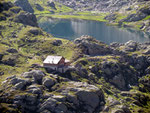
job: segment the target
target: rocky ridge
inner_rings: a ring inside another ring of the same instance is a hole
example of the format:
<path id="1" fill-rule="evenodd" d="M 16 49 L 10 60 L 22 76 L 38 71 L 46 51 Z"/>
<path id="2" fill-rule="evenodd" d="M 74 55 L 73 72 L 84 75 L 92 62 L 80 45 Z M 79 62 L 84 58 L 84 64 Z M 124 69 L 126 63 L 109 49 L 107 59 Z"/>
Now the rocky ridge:
<path id="1" fill-rule="evenodd" d="M 112 11 L 117 11 L 124 6 L 132 4 L 137 0 L 116 0 L 118 1 L 114 0 L 91 0 L 93 1 L 89 0 L 62 0 L 64 1 L 60 0 L 54 0 L 56 1 L 66 5 L 76 10 L 82 10 L 97 11 L 102 11 L 106 12 L 110 11 L 114 12 Z"/>

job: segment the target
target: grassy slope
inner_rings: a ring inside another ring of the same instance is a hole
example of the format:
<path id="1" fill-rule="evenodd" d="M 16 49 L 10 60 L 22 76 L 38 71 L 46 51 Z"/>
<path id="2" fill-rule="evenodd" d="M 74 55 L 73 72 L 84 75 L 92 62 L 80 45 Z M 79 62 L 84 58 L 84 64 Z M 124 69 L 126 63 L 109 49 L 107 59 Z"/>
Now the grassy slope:
<path id="1" fill-rule="evenodd" d="M 39 64 L 41 65 L 44 59 L 47 55 L 61 55 L 70 60 L 74 57 L 76 56 L 76 51 L 78 51 L 73 43 L 73 42 L 64 39 L 58 39 L 60 40 L 61 40 L 63 44 L 59 46 L 55 46 L 52 44 L 54 40 L 59 40 L 57 39 L 59 38 L 55 38 L 48 34 L 44 32 L 39 28 L 35 28 L 30 26 L 24 26 L 23 24 L 14 22 L 9 20 L 11 18 L 13 18 L 17 15 L 15 14 L 9 10 L 5 12 L 8 12 L 12 14 L 12 16 L 11 17 L 7 17 L 7 20 L 5 21 L 0 21 L 0 26 L 4 27 L 1 29 L 3 38 L 0 35 L 0 53 L 5 55 L 4 56 L 2 60 L 2 62 L 10 60 L 8 59 L 13 59 L 15 63 L 15 66 L 6 65 L 4 64 L 0 64 L 0 72 L 4 72 L 4 76 L 0 76 L 0 81 L 3 81 L 7 76 L 15 74 L 19 74 L 23 72 L 27 71 L 31 69 L 30 66 L 33 64 Z M 40 31 L 41 33 L 42 34 L 35 35 L 29 32 L 32 29 L 36 29 Z M 5 50 L 7 50 L 10 48 L 17 49 L 18 53 L 10 53 Z M 14 33 L 16 37 L 13 38 L 13 37 Z"/>

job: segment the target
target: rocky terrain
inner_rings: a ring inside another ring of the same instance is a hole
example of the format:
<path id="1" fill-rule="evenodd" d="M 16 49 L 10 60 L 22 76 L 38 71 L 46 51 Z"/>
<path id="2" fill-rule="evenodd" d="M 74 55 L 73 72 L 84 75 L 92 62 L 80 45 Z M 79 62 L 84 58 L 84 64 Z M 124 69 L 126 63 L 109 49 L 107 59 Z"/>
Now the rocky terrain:
<path id="1" fill-rule="evenodd" d="M 133 4 L 136 0 L 116 0 L 118 1 L 114 0 L 54 0 L 56 1 L 66 5 L 76 10 L 82 10 L 97 11 L 105 11 L 103 12 L 107 11 L 105 12 L 112 11 L 116 11 L 123 7 L 124 6 Z"/>
<path id="2" fill-rule="evenodd" d="M 148 32 L 150 32 L 150 13 L 149 15 L 150 9 L 150 1 L 148 0 L 54 0 L 60 3 L 72 8 L 75 10 L 80 11 L 89 11 L 104 12 L 108 14 L 104 19 L 108 20 L 111 23 L 117 23 L 118 25 L 134 27 L 145 31 Z"/>
<path id="3" fill-rule="evenodd" d="M 150 63 L 150 42 L 140 43 L 132 41 L 129 41 L 125 43 L 117 43 L 115 42 L 108 45 L 89 36 L 82 36 L 71 42 L 67 40 L 55 38 L 48 34 L 38 27 L 36 16 L 28 11 L 24 11 L 19 7 L 16 6 L 12 3 L 4 0 L 0 2 L 0 85 L 0 112 L 5 113 L 149 113 L 150 111 Z M 60 55 L 72 61 L 73 68 L 65 73 L 47 72 L 42 66 L 43 61 L 47 55 Z"/>

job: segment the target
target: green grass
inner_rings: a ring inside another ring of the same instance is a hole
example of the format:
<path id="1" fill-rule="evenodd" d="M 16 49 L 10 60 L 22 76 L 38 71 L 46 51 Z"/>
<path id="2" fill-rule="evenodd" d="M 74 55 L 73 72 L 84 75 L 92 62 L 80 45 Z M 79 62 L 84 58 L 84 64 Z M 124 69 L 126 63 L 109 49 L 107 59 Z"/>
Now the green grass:
<path id="1" fill-rule="evenodd" d="M 150 15 L 145 18 L 142 20 L 149 20 L 150 19 Z"/>
<path id="2" fill-rule="evenodd" d="M 1 29 L 3 37 L 4 37 L 3 39 L 0 35 L 0 53 L 5 54 L 2 60 L 3 61 L 7 60 L 10 58 L 14 58 L 15 60 L 16 65 L 15 66 L 3 65 L 5 64 L 0 64 L 0 71 L 5 73 L 4 74 L 3 76 L 0 76 L 0 83 L 6 78 L 11 75 L 18 74 L 34 69 L 29 67 L 33 64 L 38 64 L 42 65 L 43 63 L 44 58 L 46 58 L 48 54 L 49 55 L 60 55 L 70 60 L 72 59 L 72 57 L 76 56 L 77 51 L 81 51 L 78 49 L 76 49 L 76 47 L 74 43 L 70 41 L 64 39 L 56 38 L 52 37 L 52 35 L 48 34 L 40 29 L 41 28 L 35 28 L 38 30 L 42 32 L 42 34 L 36 35 L 34 35 L 29 32 L 32 29 L 36 29 L 33 27 L 29 26 L 25 26 L 20 23 L 16 23 L 12 21 L 9 21 L 9 19 L 16 16 L 17 15 L 13 14 L 12 17 L 7 18 L 7 20 L 5 21 L 0 21 L 0 25 L 5 27 L 3 28 L 5 29 Z M 12 54 L 7 52 L 6 50 L 10 48 L 13 48 L 17 50 L 19 52 L 16 54 Z M 60 40 L 62 41 L 62 45 L 58 46 L 54 46 L 52 42 L 56 40 Z M 12 38 L 12 34 L 15 33 L 17 37 L 16 38 Z"/>
<path id="3" fill-rule="evenodd" d="M 105 22 L 106 20 L 104 18 L 105 16 L 104 15 L 100 16 L 99 15 L 97 16 L 81 15 L 46 15 L 46 16 L 54 18 L 58 18 L 69 19 L 77 19 L 90 20 L 101 21 Z"/>
<path id="4" fill-rule="evenodd" d="M 53 11 L 55 13 L 65 13 L 73 11 L 73 9 L 59 3 L 58 2 L 54 2 L 55 4 L 56 10 L 51 7 L 47 5 L 48 0 L 40 0 L 32 1 L 34 0 L 29 0 L 30 3 L 34 10 L 34 14 L 39 15 L 51 14 L 52 12 L 50 11 Z M 35 4 L 39 4 L 43 9 L 43 11 L 41 11 L 37 10 Z"/>

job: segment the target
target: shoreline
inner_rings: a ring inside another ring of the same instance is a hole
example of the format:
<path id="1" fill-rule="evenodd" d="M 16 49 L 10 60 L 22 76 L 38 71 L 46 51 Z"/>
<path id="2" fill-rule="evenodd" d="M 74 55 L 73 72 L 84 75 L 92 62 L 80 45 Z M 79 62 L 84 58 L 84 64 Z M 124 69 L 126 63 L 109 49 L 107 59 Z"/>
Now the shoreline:
<path id="1" fill-rule="evenodd" d="M 121 27 L 127 29 L 131 29 L 140 31 L 145 33 L 149 35 L 150 35 L 150 32 L 147 32 L 141 29 L 136 26 L 135 27 L 134 24 L 133 23 L 128 23 L 128 24 L 124 23 L 112 22 L 110 22 L 107 20 L 103 18 L 108 14 L 103 15 L 105 14 L 103 12 L 102 15 L 103 16 L 97 15 L 92 16 L 94 15 L 64 15 L 56 14 L 58 15 L 54 14 L 50 14 L 42 15 L 37 16 L 37 18 L 41 17 L 39 18 L 47 17 L 45 18 L 50 18 L 54 19 L 52 18 L 63 19 L 70 19 L 77 20 L 75 19 L 80 20 L 84 20 L 95 21 L 107 23 L 105 24 L 109 26 L 114 26 Z M 130 25 L 131 24 L 133 24 L 133 25 Z"/>

